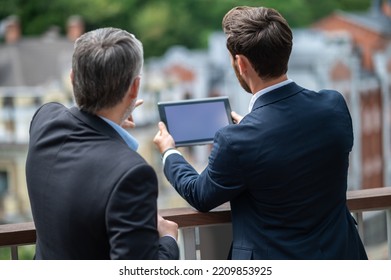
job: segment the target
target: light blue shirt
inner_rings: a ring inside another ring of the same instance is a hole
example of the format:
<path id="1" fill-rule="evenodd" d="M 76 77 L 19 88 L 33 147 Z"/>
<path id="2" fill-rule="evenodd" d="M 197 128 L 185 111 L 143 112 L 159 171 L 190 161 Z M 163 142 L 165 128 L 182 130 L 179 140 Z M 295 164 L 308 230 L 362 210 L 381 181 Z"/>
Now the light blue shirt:
<path id="1" fill-rule="evenodd" d="M 116 130 L 126 143 L 132 150 L 137 151 L 139 144 L 137 140 L 127 131 L 119 125 L 112 121 L 108 119 L 101 116 L 100 117 Z"/>
<path id="2" fill-rule="evenodd" d="M 288 84 L 294 81 L 290 80 L 292 79 L 288 79 L 286 80 L 281 82 L 273 85 L 269 87 L 263 89 L 253 95 L 250 101 L 249 108 L 248 107 L 250 113 L 251 112 L 255 102 L 260 96 L 266 93 L 283 86 Z"/>

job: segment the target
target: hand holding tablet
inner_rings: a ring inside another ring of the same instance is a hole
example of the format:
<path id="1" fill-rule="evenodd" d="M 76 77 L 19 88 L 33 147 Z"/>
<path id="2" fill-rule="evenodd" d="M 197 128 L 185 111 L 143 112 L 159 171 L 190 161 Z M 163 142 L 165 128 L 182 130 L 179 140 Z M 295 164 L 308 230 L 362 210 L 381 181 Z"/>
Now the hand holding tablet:
<path id="1" fill-rule="evenodd" d="M 211 143 L 217 130 L 229 124 L 232 124 L 231 111 L 228 97 L 217 97 L 215 98 L 210 98 L 186 100 L 166 102 L 159 102 L 158 105 L 159 114 L 161 119 L 165 124 L 169 133 L 171 134 L 175 141 L 176 146 L 182 146 L 199 145 Z"/>

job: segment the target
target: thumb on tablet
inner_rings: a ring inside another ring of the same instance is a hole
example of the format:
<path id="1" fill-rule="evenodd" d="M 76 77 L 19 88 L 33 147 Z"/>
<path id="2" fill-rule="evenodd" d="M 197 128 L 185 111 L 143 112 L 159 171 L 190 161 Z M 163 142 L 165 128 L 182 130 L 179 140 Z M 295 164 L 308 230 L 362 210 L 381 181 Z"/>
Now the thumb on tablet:
<path id="1" fill-rule="evenodd" d="M 171 135 L 169 134 L 165 125 L 163 122 L 159 122 L 158 125 L 159 130 L 155 136 L 153 140 L 154 143 L 160 152 L 161 153 L 162 153 L 168 149 L 171 148 L 175 148 L 175 142 Z"/>
<path id="2" fill-rule="evenodd" d="M 161 134 L 168 134 L 167 128 L 166 127 L 164 123 L 165 122 L 159 122 L 158 124 L 159 130 Z"/>

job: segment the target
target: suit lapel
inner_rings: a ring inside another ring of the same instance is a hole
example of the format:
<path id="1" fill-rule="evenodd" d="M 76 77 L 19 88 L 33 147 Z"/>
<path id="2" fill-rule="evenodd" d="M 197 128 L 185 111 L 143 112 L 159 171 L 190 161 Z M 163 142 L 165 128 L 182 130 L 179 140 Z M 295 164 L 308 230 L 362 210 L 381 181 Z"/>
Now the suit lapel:
<path id="1" fill-rule="evenodd" d="M 266 93 L 262 95 L 256 100 L 254 105 L 252 111 L 258 108 L 274 103 L 287 98 L 294 95 L 303 90 L 303 88 L 297 85 L 297 84 L 293 82 L 286 85 Z"/>
<path id="2" fill-rule="evenodd" d="M 71 107 L 70 110 L 71 114 L 75 117 L 89 126 L 105 135 L 109 136 L 109 137 L 117 139 L 126 144 L 122 137 L 108 124 L 103 120 L 99 117 L 80 110 L 76 107 Z"/>

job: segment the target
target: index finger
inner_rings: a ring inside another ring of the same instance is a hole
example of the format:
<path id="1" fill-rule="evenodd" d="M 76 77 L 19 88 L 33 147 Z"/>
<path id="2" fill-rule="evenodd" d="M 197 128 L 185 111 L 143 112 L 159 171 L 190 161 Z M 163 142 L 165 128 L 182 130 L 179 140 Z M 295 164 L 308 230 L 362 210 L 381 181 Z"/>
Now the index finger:
<path id="1" fill-rule="evenodd" d="M 136 107 L 137 107 L 144 103 L 144 100 L 142 99 L 138 99 L 137 101 L 136 99 L 135 106 Z"/>

